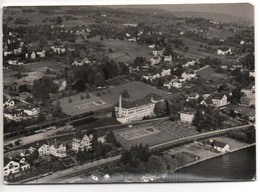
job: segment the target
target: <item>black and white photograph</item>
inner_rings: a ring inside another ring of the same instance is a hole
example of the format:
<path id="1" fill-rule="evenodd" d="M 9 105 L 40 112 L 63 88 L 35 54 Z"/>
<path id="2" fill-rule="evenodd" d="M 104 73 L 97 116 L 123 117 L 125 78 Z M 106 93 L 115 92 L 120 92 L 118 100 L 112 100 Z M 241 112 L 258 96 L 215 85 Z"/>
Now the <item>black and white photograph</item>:
<path id="1" fill-rule="evenodd" d="M 19 184 L 104 184 L 139 183 L 229 182 L 256 181 L 255 76 L 255 44 L 254 5 L 247 3 L 223 3 L 219 4 L 104 5 L 8 6 L 2 7 L 2 44 L 3 142 L 3 183 L 8 185 Z"/>

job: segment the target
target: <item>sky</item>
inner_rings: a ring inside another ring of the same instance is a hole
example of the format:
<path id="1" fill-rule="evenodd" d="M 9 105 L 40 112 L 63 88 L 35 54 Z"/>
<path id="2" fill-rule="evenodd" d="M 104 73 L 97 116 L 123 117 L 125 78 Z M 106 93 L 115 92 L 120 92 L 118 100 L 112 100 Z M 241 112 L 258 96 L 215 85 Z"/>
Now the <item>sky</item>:
<path id="1" fill-rule="evenodd" d="M 134 8 L 132 7 L 139 8 L 155 8 L 164 9 L 168 11 L 172 11 L 174 12 L 178 11 L 183 12 L 208 12 L 224 14 L 228 14 L 234 16 L 242 17 L 246 17 L 251 19 L 254 18 L 254 6 L 248 3 L 233 3 L 231 4 L 185 4 L 179 5 L 181 4 L 175 5 L 153 5 L 133 6 L 118 6 L 121 7 L 125 7 L 125 8 L 129 7 Z"/>

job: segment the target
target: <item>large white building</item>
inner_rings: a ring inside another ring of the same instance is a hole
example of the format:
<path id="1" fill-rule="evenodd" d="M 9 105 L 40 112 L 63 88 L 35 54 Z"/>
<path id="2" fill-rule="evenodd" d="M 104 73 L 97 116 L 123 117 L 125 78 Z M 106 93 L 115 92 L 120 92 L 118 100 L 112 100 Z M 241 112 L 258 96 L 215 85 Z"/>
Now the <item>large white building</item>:
<path id="1" fill-rule="evenodd" d="M 224 106 L 229 104 L 229 102 L 227 100 L 227 96 L 224 94 L 217 94 L 215 95 L 214 95 L 212 99 L 211 99 L 213 103 L 214 106 L 219 107 Z"/>
<path id="2" fill-rule="evenodd" d="M 121 94 L 119 96 L 119 101 L 118 105 L 114 108 L 117 119 L 120 123 L 129 123 L 133 121 L 141 120 L 145 117 L 150 117 L 154 116 L 154 107 L 158 100 L 151 96 L 147 97 L 147 99 L 142 99 L 133 101 L 131 100 L 122 99 Z M 155 95 L 153 96 L 157 96 L 159 95 Z"/>

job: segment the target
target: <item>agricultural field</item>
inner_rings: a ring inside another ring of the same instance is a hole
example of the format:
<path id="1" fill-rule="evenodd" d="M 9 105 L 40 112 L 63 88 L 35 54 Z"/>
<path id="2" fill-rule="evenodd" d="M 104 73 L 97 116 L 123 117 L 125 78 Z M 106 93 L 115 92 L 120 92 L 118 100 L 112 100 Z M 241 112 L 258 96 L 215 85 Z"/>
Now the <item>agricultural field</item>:
<path id="1" fill-rule="evenodd" d="M 100 40 L 100 39 L 96 37 L 94 38 L 89 39 L 90 42 L 94 41 L 98 41 L 100 43 L 104 45 L 109 49 L 110 47 L 112 50 L 112 52 L 107 55 L 109 58 L 114 60 L 117 62 L 125 62 L 127 63 L 132 62 L 134 61 L 136 57 L 146 57 L 146 58 L 148 61 L 151 57 L 152 59 L 152 49 L 149 48 L 145 46 L 138 44 L 135 42 L 130 42 L 126 40 L 110 39 L 112 38 L 108 39 Z"/>
<path id="2" fill-rule="evenodd" d="M 225 74 L 217 73 L 214 71 L 216 70 L 210 67 L 206 67 L 208 68 L 205 68 L 197 72 L 197 75 L 206 80 L 212 80 L 216 82 L 220 81 L 228 77 Z"/>
<path id="3" fill-rule="evenodd" d="M 145 124 L 134 126 L 131 128 L 127 128 L 113 131 L 118 141 L 122 146 L 124 149 L 128 149 L 133 145 L 137 145 L 142 143 L 143 145 L 147 144 L 150 146 L 169 141 L 178 139 L 181 137 L 185 137 L 197 134 L 197 132 L 192 125 L 167 120 L 165 121 L 159 121 L 152 124 L 148 123 L 149 124 Z M 152 133 L 148 134 L 148 129 Z"/>

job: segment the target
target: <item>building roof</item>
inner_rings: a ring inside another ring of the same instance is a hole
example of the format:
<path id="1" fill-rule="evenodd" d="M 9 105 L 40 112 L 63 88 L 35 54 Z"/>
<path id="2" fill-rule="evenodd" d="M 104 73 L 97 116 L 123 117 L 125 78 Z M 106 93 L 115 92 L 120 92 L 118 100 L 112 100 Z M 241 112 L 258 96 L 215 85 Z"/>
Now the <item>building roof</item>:
<path id="1" fill-rule="evenodd" d="M 223 94 L 219 93 L 221 94 L 217 94 L 213 95 L 212 99 L 216 99 L 221 100 L 225 94 L 221 93 Z"/>
<path id="2" fill-rule="evenodd" d="M 246 116 L 252 117 L 255 116 L 255 109 L 254 108 L 244 107 L 239 107 L 238 110 L 239 112 Z"/>
<path id="3" fill-rule="evenodd" d="M 79 129 L 77 129 L 75 134 L 75 138 L 78 139 L 82 140 L 82 139 L 84 136 L 81 130 Z"/>
<path id="4" fill-rule="evenodd" d="M 220 141 L 215 140 L 214 145 L 215 146 L 223 148 L 228 144 Z"/>

